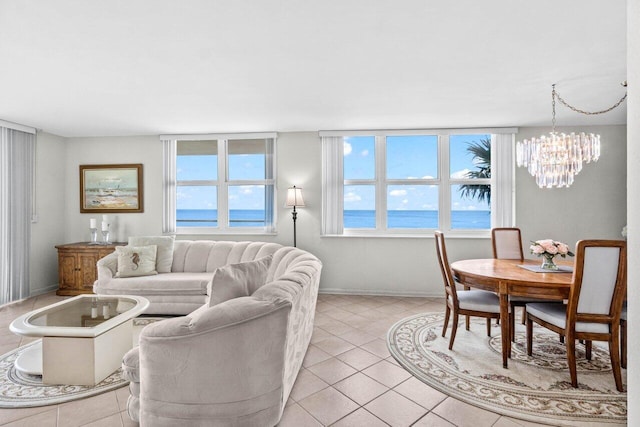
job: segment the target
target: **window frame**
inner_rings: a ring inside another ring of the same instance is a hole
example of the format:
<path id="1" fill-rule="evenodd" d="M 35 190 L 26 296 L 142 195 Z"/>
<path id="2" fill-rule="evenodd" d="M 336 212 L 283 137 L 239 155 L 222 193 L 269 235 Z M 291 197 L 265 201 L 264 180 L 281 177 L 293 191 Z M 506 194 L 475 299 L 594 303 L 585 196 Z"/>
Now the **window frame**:
<path id="1" fill-rule="evenodd" d="M 164 166 L 163 171 L 163 233 L 186 235 L 227 234 L 230 235 L 271 235 L 276 233 L 277 206 L 276 178 L 276 155 L 277 133 L 269 133 L 209 134 L 185 135 L 161 135 L 160 138 L 163 143 Z M 177 186 L 215 186 L 217 196 L 217 226 L 177 227 Z M 177 141 L 198 141 L 217 141 L 217 177 L 213 180 L 177 180 Z M 230 226 L 229 221 L 229 190 L 231 186 L 259 185 L 265 187 L 265 215 L 266 225 L 261 227 L 251 226 Z M 264 139 L 267 145 L 265 164 L 265 179 L 229 179 L 229 143 L 235 140 L 248 140 L 250 139 Z"/>
<path id="2" fill-rule="evenodd" d="M 514 145 L 517 128 L 483 128 L 481 129 L 431 129 L 407 130 L 321 131 L 319 135 L 322 141 L 323 151 L 323 203 L 322 236 L 394 237 L 408 237 L 433 236 L 433 229 L 387 228 L 387 201 L 388 185 L 438 185 L 438 205 L 439 229 L 454 237 L 490 237 L 490 227 L 505 227 L 514 225 L 515 213 L 514 197 L 515 177 Z M 386 137 L 401 135 L 436 135 L 438 139 L 438 177 L 431 179 L 386 179 Z M 486 134 L 491 135 L 492 159 L 492 179 L 467 179 L 451 178 L 450 167 L 450 135 Z M 492 190 L 491 205 L 491 226 L 487 229 L 451 229 L 451 186 L 470 183 L 481 185 L 491 185 Z M 375 185 L 376 228 L 368 229 L 344 228 L 344 186 L 356 184 Z M 375 136 L 375 179 L 344 180 L 343 176 L 344 172 L 344 138 L 352 136 Z"/>

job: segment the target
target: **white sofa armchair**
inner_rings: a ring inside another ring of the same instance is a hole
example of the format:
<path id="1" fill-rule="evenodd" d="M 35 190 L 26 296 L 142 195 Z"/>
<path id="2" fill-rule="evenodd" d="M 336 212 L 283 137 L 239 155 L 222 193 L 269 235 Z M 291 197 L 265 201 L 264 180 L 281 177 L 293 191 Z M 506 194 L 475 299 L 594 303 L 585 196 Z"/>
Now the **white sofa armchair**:
<path id="1" fill-rule="evenodd" d="M 125 355 L 123 362 L 124 376 L 130 380 L 129 416 L 143 426 L 275 426 L 280 419 L 310 341 L 322 263 L 313 255 L 294 247 L 281 247 L 273 253 L 265 284 L 249 296 L 234 298 L 210 307 L 208 303 L 186 316 L 165 320 L 148 325 L 141 332 L 138 346 Z"/>

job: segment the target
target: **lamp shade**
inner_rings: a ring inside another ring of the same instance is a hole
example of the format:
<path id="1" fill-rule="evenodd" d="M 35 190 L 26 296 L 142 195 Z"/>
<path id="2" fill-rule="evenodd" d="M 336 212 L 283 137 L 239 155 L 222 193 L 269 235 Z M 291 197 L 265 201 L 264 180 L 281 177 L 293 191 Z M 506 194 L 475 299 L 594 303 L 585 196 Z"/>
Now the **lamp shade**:
<path id="1" fill-rule="evenodd" d="M 302 189 L 295 186 L 288 188 L 285 204 L 286 207 L 304 207 L 305 205 L 304 200 L 302 194 Z"/>

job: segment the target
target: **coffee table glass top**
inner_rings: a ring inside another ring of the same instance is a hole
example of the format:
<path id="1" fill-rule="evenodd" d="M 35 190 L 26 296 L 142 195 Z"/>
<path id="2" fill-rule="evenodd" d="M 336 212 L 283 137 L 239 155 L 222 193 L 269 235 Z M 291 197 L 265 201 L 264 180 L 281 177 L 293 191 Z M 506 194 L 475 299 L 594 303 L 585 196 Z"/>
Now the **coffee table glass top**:
<path id="1" fill-rule="evenodd" d="M 80 295 L 28 313 L 12 321 L 10 328 L 14 333 L 29 336 L 61 336 L 94 337 L 142 313 L 148 307 L 149 303 L 145 298 L 134 296 L 114 296 Z"/>

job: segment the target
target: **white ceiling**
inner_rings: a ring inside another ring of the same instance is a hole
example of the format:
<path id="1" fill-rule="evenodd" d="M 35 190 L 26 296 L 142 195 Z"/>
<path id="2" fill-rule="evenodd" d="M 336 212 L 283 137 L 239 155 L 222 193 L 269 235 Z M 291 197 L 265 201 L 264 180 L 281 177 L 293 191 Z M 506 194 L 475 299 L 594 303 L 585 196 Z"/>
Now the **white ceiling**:
<path id="1" fill-rule="evenodd" d="M 66 137 L 184 133 L 364 129 L 529 126 L 551 124 L 551 83 L 567 101 L 585 110 L 600 110 L 614 104 L 626 91 L 620 84 L 626 77 L 626 1 L 597 0 L 468 0 L 446 1 L 424 0 L 201 0 L 197 1 L 143 0 L 0 0 L 0 118 Z M 558 125 L 626 124 L 626 105 L 601 116 L 584 116 L 558 105 Z"/>

